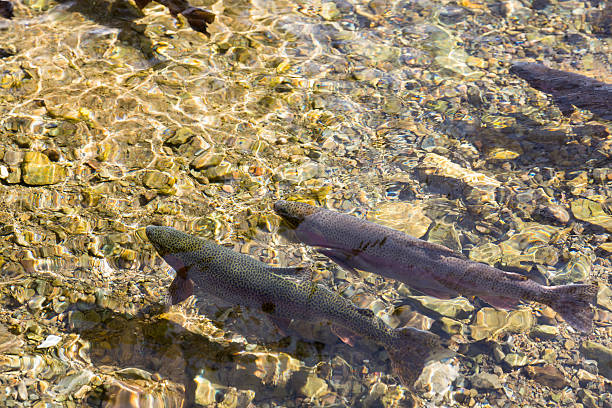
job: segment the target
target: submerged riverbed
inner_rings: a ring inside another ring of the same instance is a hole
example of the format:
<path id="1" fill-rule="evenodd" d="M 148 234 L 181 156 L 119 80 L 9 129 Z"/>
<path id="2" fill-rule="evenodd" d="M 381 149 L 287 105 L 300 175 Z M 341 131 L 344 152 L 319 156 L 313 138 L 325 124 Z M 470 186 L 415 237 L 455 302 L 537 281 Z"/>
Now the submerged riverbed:
<path id="1" fill-rule="evenodd" d="M 565 117 L 551 99 L 508 71 L 513 61 L 529 61 L 611 82 L 611 3 L 596 1 L 519 0 L 497 1 L 204 1 L 191 3 L 216 14 L 209 38 L 170 16 L 164 6 L 153 3 L 141 12 L 130 2 L 25 0 L 15 4 L 15 17 L 0 22 L 0 406 L 62 407 L 89 406 L 175 407 L 192 405 L 234 407 L 581 406 L 589 408 L 612 406 L 612 301 L 609 287 L 612 247 L 612 123 L 579 109 Z M 385 350 L 363 341 L 352 348 L 338 340 L 325 324 L 294 324 L 290 333 L 281 332 L 259 312 L 195 298 L 169 309 L 163 305 L 174 273 L 156 254 L 143 232 L 148 224 L 166 225 L 205 237 L 276 266 L 315 265 L 316 280 L 378 315 L 391 327 L 415 326 L 451 339 L 460 353 L 428 364 L 412 393 L 394 378 Z M 354 276 L 308 248 L 283 239 L 272 205 L 277 199 L 297 199 L 369 219 L 459 251 L 474 259 L 551 284 L 596 281 L 599 285 L 593 333 L 576 334 L 548 307 L 532 303 L 510 312 L 495 310 L 479 300 L 437 300 L 370 273 Z"/>

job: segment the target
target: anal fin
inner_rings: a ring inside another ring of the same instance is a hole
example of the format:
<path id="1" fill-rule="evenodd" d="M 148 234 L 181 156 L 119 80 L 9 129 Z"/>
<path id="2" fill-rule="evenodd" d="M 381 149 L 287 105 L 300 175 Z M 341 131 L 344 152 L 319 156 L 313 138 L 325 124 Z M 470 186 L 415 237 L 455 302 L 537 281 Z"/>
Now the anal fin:
<path id="1" fill-rule="evenodd" d="M 170 304 L 174 305 L 183 301 L 193 295 L 194 286 L 192 281 L 190 279 L 180 276 L 178 273 L 177 275 L 170 285 L 169 289 L 170 299 Z"/>
<path id="2" fill-rule="evenodd" d="M 350 346 L 353 347 L 358 336 L 351 331 L 343 327 L 335 325 L 331 325 L 331 330 L 341 341 Z"/>
<path id="3" fill-rule="evenodd" d="M 344 251 L 335 249 L 317 249 L 317 252 L 321 253 L 321 254 L 326 256 L 339 265 L 343 268 L 358 276 L 358 274 L 354 267 L 349 263 L 350 257 L 354 255 L 348 254 Z"/>

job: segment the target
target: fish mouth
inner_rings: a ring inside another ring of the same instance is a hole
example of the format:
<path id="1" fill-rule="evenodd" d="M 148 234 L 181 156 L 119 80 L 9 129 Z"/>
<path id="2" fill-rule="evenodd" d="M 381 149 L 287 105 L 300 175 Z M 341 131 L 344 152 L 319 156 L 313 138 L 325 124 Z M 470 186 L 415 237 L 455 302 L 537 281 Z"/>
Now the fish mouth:
<path id="1" fill-rule="evenodd" d="M 163 230 L 164 227 L 156 226 L 146 226 L 145 231 L 147 237 L 155 249 L 162 258 L 165 255 L 169 252 L 159 241 L 159 236 Z"/>

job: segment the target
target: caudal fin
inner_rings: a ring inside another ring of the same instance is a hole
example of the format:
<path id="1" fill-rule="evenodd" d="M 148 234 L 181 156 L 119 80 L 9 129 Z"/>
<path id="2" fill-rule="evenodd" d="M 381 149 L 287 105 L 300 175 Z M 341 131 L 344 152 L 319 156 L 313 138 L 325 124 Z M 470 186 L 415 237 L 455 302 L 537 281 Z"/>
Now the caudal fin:
<path id="1" fill-rule="evenodd" d="M 591 306 L 598 292 L 598 286 L 593 284 L 571 284 L 552 287 L 549 288 L 552 293 L 553 299 L 547 304 L 563 317 L 564 320 L 575 329 L 587 333 L 591 331 L 594 312 Z"/>
<path id="2" fill-rule="evenodd" d="M 435 334 L 409 327 L 395 330 L 396 337 L 394 342 L 386 348 L 390 358 L 394 372 L 399 378 L 402 384 L 408 387 L 412 387 L 414 383 L 421 373 L 426 363 L 431 356 L 442 349 L 440 338 Z"/>

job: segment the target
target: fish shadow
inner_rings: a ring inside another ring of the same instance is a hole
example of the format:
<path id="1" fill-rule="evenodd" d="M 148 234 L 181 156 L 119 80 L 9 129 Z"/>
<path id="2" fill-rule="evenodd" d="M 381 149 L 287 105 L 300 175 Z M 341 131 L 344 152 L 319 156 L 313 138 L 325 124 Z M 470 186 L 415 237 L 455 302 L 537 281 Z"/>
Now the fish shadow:
<path id="1" fill-rule="evenodd" d="M 144 33 L 147 24 L 136 23 L 135 20 L 139 19 L 145 16 L 143 12 L 126 0 L 107 1 L 101 0 L 90 1 L 86 0 L 58 0 L 58 3 L 67 6 L 66 11 L 79 13 L 86 18 L 101 25 L 119 30 L 117 39 L 122 43 L 140 51 L 146 58 L 154 63 L 161 63 L 156 56 L 153 43 Z"/>
<path id="2" fill-rule="evenodd" d="M 284 334 L 270 333 L 263 343 L 258 343 L 254 352 L 246 351 L 244 343 L 231 340 L 236 334 L 235 330 L 248 331 L 254 312 L 248 312 L 247 316 L 226 316 L 224 321 L 197 327 L 187 323 L 183 314 L 169 309 L 164 305 L 151 305 L 135 315 L 115 311 L 109 308 L 81 303 L 70 307 L 65 313 L 80 313 L 78 319 L 69 319 L 68 330 L 78 334 L 89 342 L 91 363 L 96 367 L 102 367 L 121 380 L 122 370 L 137 368 L 149 373 L 156 373 L 164 379 L 183 386 L 183 390 L 162 397 L 165 401 L 174 400 L 174 406 L 200 406 L 195 403 L 198 384 L 196 378 L 207 380 L 216 385 L 214 396 L 216 403 L 224 400 L 226 392 L 232 389 L 255 391 L 255 401 L 281 397 L 286 398 L 292 395 L 306 379 L 309 368 L 294 371 L 287 380 L 287 374 L 282 372 L 262 373 L 261 361 L 255 361 L 258 352 L 286 354 L 303 362 L 308 368 L 339 357 L 353 367 L 360 367 L 365 359 L 372 370 L 391 373 L 389 361 L 382 347 L 365 341 L 351 348 L 338 340 L 325 325 L 311 330 L 308 325 L 297 325 Z M 106 390 L 93 391 L 89 401 L 93 406 L 104 406 L 117 397 Z M 249 332 L 239 333 L 250 340 L 258 337 Z M 276 384 L 277 378 L 285 375 L 285 380 Z M 81 316 L 98 316 L 84 321 Z M 272 326 L 263 324 L 264 329 Z M 267 316 L 259 316 L 263 321 Z M 300 397 L 299 392 L 293 397 Z"/>

